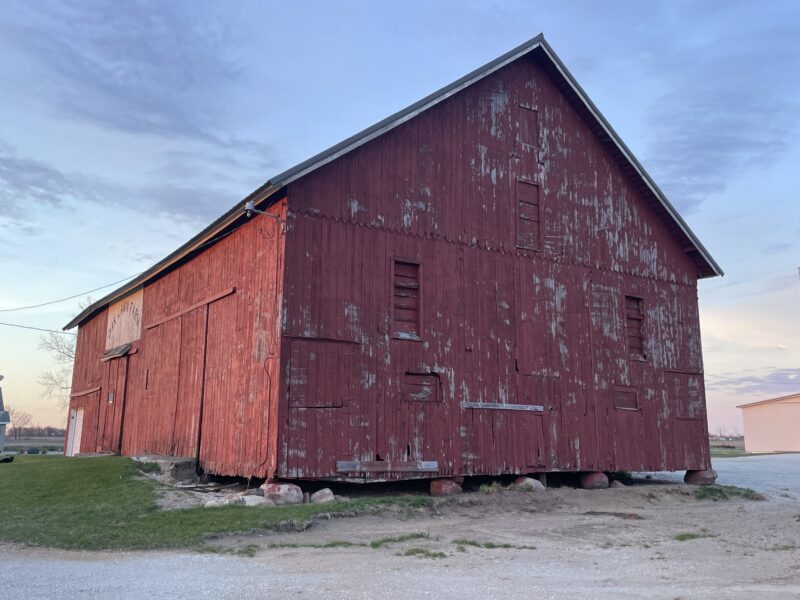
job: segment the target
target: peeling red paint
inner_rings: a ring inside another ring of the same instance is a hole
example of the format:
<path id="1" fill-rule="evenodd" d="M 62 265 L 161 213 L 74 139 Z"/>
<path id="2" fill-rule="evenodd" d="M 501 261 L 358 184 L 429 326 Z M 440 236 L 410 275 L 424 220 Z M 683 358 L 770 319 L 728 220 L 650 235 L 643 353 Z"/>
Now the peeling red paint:
<path id="1" fill-rule="evenodd" d="M 276 221 L 258 217 L 145 288 L 140 352 L 129 356 L 120 451 L 196 455 L 208 472 L 264 477 L 385 479 L 566 470 L 583 471 L 708 469 L 709 459 L 696 288 L 698 271 L 669 224 L 642 194 L 640 185 L 596 136 L 587 117 L 572 104 L 531 54 L 515 61 L 393 129 L 288 185 L 285 234 L 270 228 Z M 105 332 L 105 311 L 81 326 L 74 390 L 116 385 L 98 361 Z M 95 446 L 113 448 L 116 439 L 87 414 L 83 427 L 95 430 Z M 641 323 L 631 326 L 625 298 L 638 309 Z M 200 301 L 229 287 L 236 292 L 205 305 Z M 196 308 L 153 328 L 146 325 L 199 304 Z"/>

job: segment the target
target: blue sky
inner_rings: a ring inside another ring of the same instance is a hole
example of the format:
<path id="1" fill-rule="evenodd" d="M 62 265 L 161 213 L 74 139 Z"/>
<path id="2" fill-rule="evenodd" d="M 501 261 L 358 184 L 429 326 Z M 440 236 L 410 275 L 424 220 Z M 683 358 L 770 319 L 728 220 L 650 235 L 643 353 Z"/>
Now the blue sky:
<path id="1" fill-rule="evenodd" d="M 138 273 L 176 247 L 271 176 L 414 101 L 541 32 L 726 271 L 726 278 L 702 281 L 699 290 L 711 429 L 741 429 L 737 403 L 800 391 L 800 201 L 796 179 L 800 160 L 800 9 L 796 2 L 470 2 L 310 2 L 270 7 L 266 2 L 5 1 L 0 19 L 0 310 L 71 295 Z M 6 402 L 31 410 L 42 423 L 62 423 L 63 415 L 52 401 L 43 399 L 35 377 L 52 364 L 38 349 L 37 333 L 0 326 L 0 365 Z M 27 311 L 0 313 L 0 321 L 59 329 L 78 309 L 75 301 Z"/>

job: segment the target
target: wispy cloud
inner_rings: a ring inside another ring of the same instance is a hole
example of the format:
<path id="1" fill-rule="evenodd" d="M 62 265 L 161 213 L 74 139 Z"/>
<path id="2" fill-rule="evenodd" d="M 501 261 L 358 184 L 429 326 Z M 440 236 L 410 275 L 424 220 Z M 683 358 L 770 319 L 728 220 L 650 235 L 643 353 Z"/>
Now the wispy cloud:
<path id="1" fill-rule="evenodd" d="M 130 142 L 134 148 L 152 147 L 148 167 L 137 171 L 110 160 L 111 171 L 88 162 L 79 171 L 25 156 L 0 140 L 0 219 L 24 232 L 35 233 L 34 211 L 41 206 L 69 207 L 71 203 L 119 204 L 197 223 L 214 218 L 286 165 L 275 146 L 230 133 L 228 99 L 242 93 L 240 43 L 222 9 L 211 3 L 95 0 L 64 0 L 43 6 L 10 0 L 14 8 L 0 13 L 0 45 L 29 61 L 35 77 L 25 78 L 15 71 L 15 85 L 48 105 L 60 118 L 102 130 L 118 150 Z"/>
<path id="2" fill-rule="evenodd" d="M 765 399 L 773 396 L 788 395 L 794 393 L 800 393 L 800 368 L 792 369 L 784 368 L 761 374 L 733 373 L 726 373 L 718 375 L 706 375 L 706 387 L 711 391 L 724 391 L 737 394 L 763 395 Z"/>
<path id="3" fill-rule="evenodd" d="M 741 172 L 769 165 L 787 150 L 796 134 L 800 111 L 800 79 L 794 73 L 800 54 L 797 43 L 797 26 L 787 14 L 788 22 L 781 25 L 762 25 L 757 21 L 749 23 L 746 31 L 730 30 L 720 33 L 711 28 L 703 35 L 676 38 L 658 55 L 652 56 L 646 63 L 648 72 L 662 80 L 668 89 L 651 110 L 647 126 L 655 134 L 648 152 L 648 164 L 672 200 L 685 212 L 693 211 L 710 195 L 725 189 L 730 178 Z"/>
<path id="4" fill-rule="evenodd" d="M 236 79 L 240 69 L 235 58 L 236 40 L 213 14 L 213 7 L 192 3 L 143 1 L 82 0 L 49 3 L 45 11 L 41 5 L 18 1 L 0 22 L 5 40 L 37 60 L 41 69 L 48 73 L 40 82 L 54 98 L 59 111 L 69 118 L 78 118 L 132 132 L 205 138 L 211 137 L 215 118 L 222 109 L 219 90 Z"/>
<path id="5" fill-rule="evenodd" d="M 62 205 L 67 200 L 80 198 L 94 201 L 98 200 L 89 190 L 52 166 L 37 160 L 16 155 L 11 147 L 0 140 L 0 217 L 10 225 L 25 233 L 35 233 L 30 216 L 35 211 L 44 210 Z"/>
<path id="6" fill-rule="evenodd" d="M 164 165 L 156 177 L 137 185 L 128 185 L 100 177 L 62 171 L 52 165 L 31 158 L 18 156 L 11 147 L 0 140 L 0 220 L 20 233 L 32 235 L 37 233 L 37 213 L 57 208 L 68 210 L 76 204 L 98 204 L 128 208 L 200 224 L 218 216 L 256 186 L 251 182 L 249 188 L 242 178 L 224 175 L 236 164 L 238 173 L 247 168 L 256 169 L 258 165 L 274 168 L 275 160 L 270 158 L 272 149 L 263 146 L 253 159 L 237 158 L 235 153 L 229 154 L 225 160 L 215 161 L 212 153 L 200 152 L 189 152 Z"/>

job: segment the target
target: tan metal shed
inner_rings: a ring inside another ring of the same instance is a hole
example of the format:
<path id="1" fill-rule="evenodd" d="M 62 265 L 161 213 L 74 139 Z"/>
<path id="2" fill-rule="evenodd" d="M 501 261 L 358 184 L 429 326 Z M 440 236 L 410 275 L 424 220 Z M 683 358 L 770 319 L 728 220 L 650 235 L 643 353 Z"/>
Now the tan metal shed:
<path id="1" fill-rule="evenodd" d="M 746 404 L 738 406 L 743 412 L 745 451 L 750 452 L 800 452 L 800 393 Z"/>

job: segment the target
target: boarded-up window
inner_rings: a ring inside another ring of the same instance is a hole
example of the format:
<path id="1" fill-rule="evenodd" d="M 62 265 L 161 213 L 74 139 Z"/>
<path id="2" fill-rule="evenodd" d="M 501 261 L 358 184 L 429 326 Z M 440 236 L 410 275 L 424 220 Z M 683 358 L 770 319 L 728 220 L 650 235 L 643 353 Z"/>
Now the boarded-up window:
<path id="1" fill-rule="evenodd" d="M 353 371 L 354 358 L 356 345 L 344 342 L 309 339 L 305 340 L 295 339 L 291 342 L 289 358 L 287 365 L 287 389 L 290 408 L 335 408 L 349 405 L 352 401 L 354 376 Z"/>
<path id="2" fill-rule="evenodd" d="M 519 128 L 518 139 L 520 143 L 535 147 L 539 145 L 539 134 L 538 111 L 528 106 L 520 106 L 519 115 Z"/>
<path id="3" fill-rule="evenodd" d="M 395 260 L 394 264 L 393 283 L 393 335 L 402 338 L 418 339 L 420 334 L 420 294 L 419 265 L 408 261 Z"/>
<path id="4" fill-rule="evenodd" d="M 691 373 L 672 371 L 665 371 L 665 386 L 670 402 L 675 408 L 675 415 L 679 418 L 702 418 L 705 414 L 705 399 L 703 381 L 703 375 L 699 373 Z"/>
<path id="5" fill-rule="evenodd" d="M 644 316 L 642 299 L 634 296 L 625 296 L 626 325 L 626 336 L 630 358 L 645 359 L 646 354 L 644 350 L 643 335 L 643 326 Z"/>
<path id="6" fill-rule="evenodd" d="M 627 386 L 614 386 L 614 408 L 621 409 L 634 410 L 638 409 L 638 400 L 636 388 Z"/>
<path id="7" fill-rule="evenodd" d="M 439 377 L 435 374 L 424 374 L 406 373 L 404 377 L 403 386 L 403 400 L 411 402 L 439 402 Z"/>
<path id="8" fill-rule="evenodd" d="M 539 186 L 523 180 L 517 179 L 515 183 L 515 195 L 517 215 L 517 221 L 516 244 L 517 248 L 529 250 L 539 250 L 541 246 L 540 211 Z"/>

